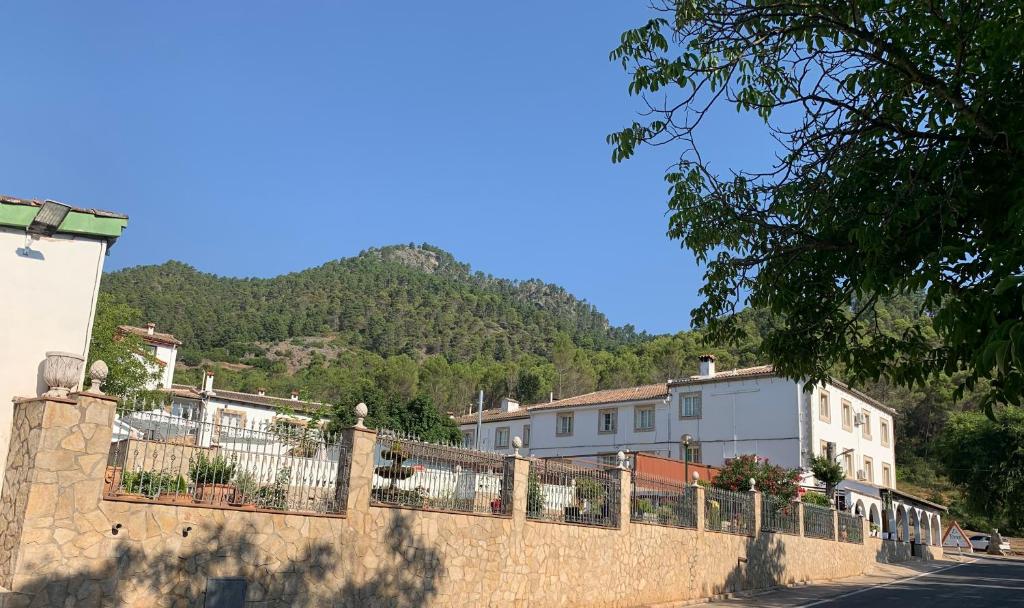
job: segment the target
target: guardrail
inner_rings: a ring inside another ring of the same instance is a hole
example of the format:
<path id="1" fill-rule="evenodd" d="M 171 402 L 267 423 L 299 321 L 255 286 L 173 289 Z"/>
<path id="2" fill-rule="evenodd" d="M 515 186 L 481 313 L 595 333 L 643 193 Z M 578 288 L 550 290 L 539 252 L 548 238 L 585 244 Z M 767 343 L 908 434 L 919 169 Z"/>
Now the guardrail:
<path id="1" fill-rule="evenodd" d="M 754 506 L 754 501 L 751 493 L 737 492 L 711 487 L 705 487 L 705 530 L 744 535 L 753 535 L 755 527 Z"/>
<path id="2" fill-rule="evenodd" d="M 632 476 L 631 501 L 630 513 L 632 522 L 637 523 L 689 528 L 697 528 L 697 489 L 682 482 L 635 471 Z"/>
<path id="3" fill-rule="evenodd" d="M 529 470 L 527 500 L 527 519 L 613 528 L 619 528 L 620 494 L 620 479 L 618 470 L 606 468 L 598 465 L 551 460 L 531 460 Z"/>
<path id="4" fill-rule="evenodd" d="M 834 510 L 830 508 L 804 503 L 803 510 L 804 536 L 806 537 L 835 540 Z"/>
<path id="5" fill-rule="evenodd" d="M 762 494 L 762 507 L 761 525 L 763 531 L 799 535 L 800 531 L 799 510 L 799 503 L 768 494 Z"/>

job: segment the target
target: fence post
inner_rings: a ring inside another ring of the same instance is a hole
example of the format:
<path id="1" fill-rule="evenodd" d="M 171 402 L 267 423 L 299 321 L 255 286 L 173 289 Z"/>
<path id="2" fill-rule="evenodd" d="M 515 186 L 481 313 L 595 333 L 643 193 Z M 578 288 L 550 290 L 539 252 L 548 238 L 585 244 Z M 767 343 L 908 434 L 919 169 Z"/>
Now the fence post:
<path id="1" fill-rule="evenodd" d="M 798 498 L 793 501 L 795 503 L 798 522 L 798 533 L 802 538 L 805 534 L 804 519 L 804 505 L 802 501 Z"/>
<path id="2" fill-rule="evenodd" d="M 704 532 L 706 525 L 705 494 L 705 487 L 695 483 L 693 487 L 695 491 L 696 525 L 698 532 Z"/>
<path id="3" fill-rule="evenodd" d="M 376 445 L 376 431 L 356 426 L 343 429 L 345 443 L 350 446 L 350 458 L 346 513 L 354 528 L 365 532 L 365 528 L 369 511 L 370 494 L 372 489 L 374 470 L 374 453 Z"/>
<path id="4" fill-rule="evenodd" d="M 631 497 L 632 489 L 631 471 L 623 467 L 617 468 L 619 483 L 619 498 L 617 527 L 621 529 L 630 524 Z"/>
<path id="5" fill-rule="evenodd" d="M 840 531 L 839 527 L 838 514 L 839 513 L 835 508 L 830 509 L 831 513 L 832 527 L 832 540 L 839 540 L 840 536 Z"/>
<path id="6" fill-rule="evenodd" d="M 506 456 L 506 466 L 513 465 L 513 495 L 511 515 L 512 515 L 514 529 L 521 529 L 525 524 L 527 516 L 529 485 L 529 478 L 530 460 L 520 456 Z"/>
<path id="7" fill-rule="evenodd" d="M 757 537 L 761 532 L 763 522 L 762 521 L 762 506 L 763 496 L 762 492 L 752 489 L 750 493 L 752 497 L 754 516 L 753 536 Z"/>

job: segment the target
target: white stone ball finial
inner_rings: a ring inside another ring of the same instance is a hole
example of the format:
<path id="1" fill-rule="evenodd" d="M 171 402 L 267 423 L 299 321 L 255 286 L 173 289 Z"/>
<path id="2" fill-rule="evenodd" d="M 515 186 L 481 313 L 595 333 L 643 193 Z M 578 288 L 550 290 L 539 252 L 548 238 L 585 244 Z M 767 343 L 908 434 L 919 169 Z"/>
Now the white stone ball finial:
<path id="1" fill-rule="evenodd" d="M 691 484 L 695 487 L 699 485 L 699 481 L 700 477 L 699 472 L 695 471 L 692 474 L 693 484 Z"/>
<path id="2" fill-rule="evenodd" d="M 619 451 L 616 456 L 617 456 L 618 465 L 620 469 L 626 469 L 626 456 L 623 451 Z"/>
<path id="3" fill-rule="evenodd" d="M 365 403 L 361 402 L 354 407 L 357 420 L 355 427 L 361 429 L 365 429 L 364 420 L 368 413 L 368 408 Z"/>
<path id="4" fill-rule="evenodd" d="M 514 450 L 514 455 L 519 458 L 520 454 L 519 450 L 523 445 L 522 437 L 516 436 L 512 438 L 512 443 Z"/>
<path id="5" fill-rule="evenodd" d="M 89 374 L 91 381 L 91 392 L 104 395 L 102 387 L 109 374 L 109 369 L 107 364 L 101 360 L 97 360 L 89 367 Z"/>
<path id="6" fill-rule="evenodd" d="M 756 482 L 755 478 L 751 478 L 749 479 L 750 487 L 750 491 L 755 493 L 756 489 Z"/>

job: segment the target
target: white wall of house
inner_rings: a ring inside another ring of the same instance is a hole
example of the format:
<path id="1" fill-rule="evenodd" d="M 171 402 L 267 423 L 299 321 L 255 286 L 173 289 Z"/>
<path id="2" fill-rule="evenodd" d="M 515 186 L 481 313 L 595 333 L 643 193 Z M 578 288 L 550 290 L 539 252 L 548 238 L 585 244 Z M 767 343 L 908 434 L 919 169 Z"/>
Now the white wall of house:
<path id="1" fill-rule="evenodd" d="M 524 440 L 524 445 L 519 454 L 524 456 L 531 455 L 532 440 L 532 427 L 530 418 L 495 421 L 485 421 L 481 424 L 480 443 L 480 450 L 496 452 L 508 455 L 513 454 L 512 438 L 519 437 Z M 471 448 L 475 447 L 476 422 L 460 424 L 460 429 L 463 434 L 463 446 Z M 508 440 L 504 445 L 498 445 L 498 429 L 509 429 L 507 434 Z M 530 427 L 530 433 L 527 432 L 526 427 Z"/>
<path id="2" fill-rule="evenodd" d="M 755 454 L 787 468 L 800 467 L 799 387 L 796 382 L 771 376 L 761 376 L 741 379 L 696 382 L 670 388 L 674 437 L 677 444 L 684 433 L 693 436 L 693 445 L 700 445 L 700 462 L 714 466 L 721 466 L 726 459 L 745 454 Z M 683 398 L 699 394 L 701 401 L 700 417 L 683 417 Z"/>
<path id="3" fill-rule="evenodd" d="M 40 376 L 46 351 L 63 351 L 86 355 L 95 311 L 95 304 L 107 247 L 106 239 L 63 234 L 31 240 L 31 252 L 27 255 L 18 252 L 24 248 L 26 233 L 24 229 L 0 227 L 0 320 L 0 447 L 0 471 L 5 469 L 12 419 L 12 398 L 37 396 L 48 389 Z"/>
<path id="4" fill-rule="evenodd" d="M 531 410 L 531 455 L 542 457 L 606 454 L 611 455 L 619 451 L 642 452 L 674 457 L 679 457 L 679 441 L 674 436 L 678 425 L 673 426 L 669 405 L 665 399 L 656 399 L 581 406 L 569 406 L 564 408 Z M 638 410 L 654 410 L 654 424 L 652 428 L 638 428 Z M 573 416 L 572 434 L 559 434 L 558 417 L 566 415 Z M 600 425 L 604 412 L 613 413 L 616 421 L 612 432 L 605 432 Z"/>
<path id="5" fill-rule="evenodd" d="M 156 350 L 155 357 L 166 364 L 160 367 L 161 375 L 159 382 L 162 387 L 169 388 L 173 383 L 174 367 L 175 367 L 177 352 L 177 347 L 173 345 L 155 344 Z"/>
<path id="6" fill-rule="evenodd" d="M 893 419 L 891 413 L 859 397 L 852 392 L 831 383 L 825 386 L 815 387 L 809 399 L 811 428 L 810 444 L 816 456 L 825 452 L 823 442 L 836 442 L 836 455 L 851 449 L 849 454 L 838 457 L 839 462 L 844 464 L 849 479 L 857 479 L 859 470 L 864 473 L 863 481 L 889 487 L 896 488 Z M 827 395 L 829 416 L 822 414 L 822 399 Z M 863 424 L 858 424 L 854 418 L 856 414 L 865 415 Z M 844 421 L 844 407 L 849 407 L 849 413 Z M 886 430 L 887 442 L 883 434 L 883 426 Z M 888 475 L 884 474 L 884 468 L 888 470 Z"/>

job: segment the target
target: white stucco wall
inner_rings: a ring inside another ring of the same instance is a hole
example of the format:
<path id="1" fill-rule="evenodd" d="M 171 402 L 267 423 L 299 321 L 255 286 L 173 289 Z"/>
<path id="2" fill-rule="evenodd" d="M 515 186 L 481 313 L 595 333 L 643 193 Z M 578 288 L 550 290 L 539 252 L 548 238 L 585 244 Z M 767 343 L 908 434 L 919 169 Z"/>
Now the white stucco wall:
<path id="1" fill-rule="evenodd" d="M 670 394 L 676 422 L 674 428 L 677 442 L 683 433 L 689 433 L 700 445 L 702 463 L 720 467 L 726 459 L 745 454 L 756 454 L 784 467 L 793 468 L 800 467 L 798 386 L 794 381 L 771 377 L 756 377 L 745 379 L 699 383 L 672 387 Z M 696 392 L 701 393 L 702 409 L 701 418 L 679 418 L 679 400 L 683 395 Z"/>
<path id="2" fill-rule="evenodd" d="M 32 239 L 31 255 L 20 255 L 17 251 L 25 246 L 25 231 L 0 226 L 0 471 L 5 469 L 10 437 L 13 398 L 35 396 L 47 390 L 41 378 L 41 367 L 46 351 L 63 351 L 86 355 L 95 309 L 95 303 L 106 252 L 106 240 L 59 234 L 51 238 Z"/>
<path id="3" fill-rule="evenodd" d="M 514 450 L 511 445 L 511 439 L 517 436 L 521 438 L 525 437 L 524 427 L 530 425 L 532 433 L 532 424 L 529 418 L 506 420 L 492 422 L 484 421 L 481 426 L 481 434 L 480 450 L 496 452 L 508 455 L 512 454 Z M 508 448 L 495 448 L 496 429 L 506 427 L 510 428 L 509 443 Z M 476 429 L 476 423 L 460 424 L 460 431 L 464 433 L 468 432 L 475 433 Z M 531 448 L 534 442 L 531 432 L 530 445 L 523 447 L 520 451 L 520 455 L 525 456 L 531 455 Z M 472 448 L 476 444 L 466 446 Z"/>
<path id="4" fill-rule="evenodd" d="M 815 387 L 810 400 L 811 433 L 810 442 L 815 454 L 822 454 L 821 441 L 836 443 L 836 455 L 850 448 L 854 466 L 847 478 L 856 479 L 856 471 L 865 469 L 864 456 L 871 458 L 872 476 L 866 480 L 878 485 L 883 485 L 882 464 L 889 465 L 892 474 L 889 487 L 896 488 L 896 481 L 894 422 L 891 414 L 837 386 L 831 385 Z M 870 438 L 863 436 L 862 427 L 856 425 L 844 429 L 842 404 L 844 400 L 849 402 L 854 413 L 869 412 Z M 828 391 L 831 414 L 831 421 L 822 421 L 819 410 L 822 391 Z M 880 429 L 882 420 L 888 422 L 889 434 L 889 446 L 883 446 Z M 841 456 L 839 462 L 845 462 Z"/>

